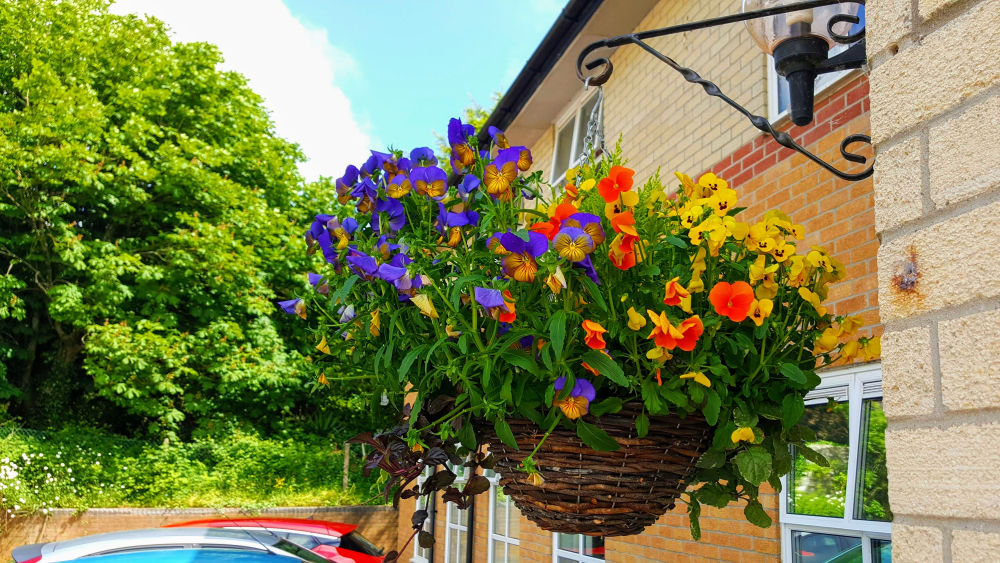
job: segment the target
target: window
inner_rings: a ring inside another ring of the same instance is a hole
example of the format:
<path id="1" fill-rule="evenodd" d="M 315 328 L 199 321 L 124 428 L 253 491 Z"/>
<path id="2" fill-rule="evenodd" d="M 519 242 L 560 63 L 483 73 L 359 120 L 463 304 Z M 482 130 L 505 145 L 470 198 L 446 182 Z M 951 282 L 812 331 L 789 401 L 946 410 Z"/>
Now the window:
<path id="1" fill-rule="evenodd" d="M 520 512 L 514 504 L 511 498 L 504 494 L 503 489 L 498 485 L 499 477 L 493 470 L 487 470 L 485 476 L 490 480 L 489 531 L 489 542 L 488 563 L 519 563 L 519 548 Z"/>
<path id="2" fill-rule="evenodd" d="M 888 502 L 885 451 L 885 434 L 886 422 L 882 409 L 881 369 L 877 364 L 825 372 L 821 385 L 806 397 L 806 410 L 801 422 L 816 432 L 817 439 L 807 445 L 822 454 L 830 461 L 829 467 L 822 467 L 807 460 L 792 447 L 793 469 L 784 479 L 780 505 L 783 563 L 889 563 L 891 559 L 891 527 L 892 513 Z"/>
<path id="3" fill-rule="evenodd" d="M 768 56 L 768 92 L 769 120 L 773 123 L 787 116 L 789 112 L 789 87 L 786 79 L 778 75 L 775 69 L 773 57 Z M 853 72 L 851 70 L 819 75 L 816 79 L 814 92 L 817 97 L 822 92 Z M 861 5 L 857 14 L 861 21 L 851 27 L 850 34 L 856 33 L 865 26 L 865 6 Z M 831 56 L 844 51 L 849 46 L 837 44 L 830 51 Z"/>
<path id="4" fill-rule="evenodd" d="M 435 516 L 434 511 L 435 506 L 434 499 L 434 495 L 417 497 L 415 510 L 420 510 L 424 509 L 428 511 L 428 517 L 424 522 L 422 530 L 434 534 L 433 521 Z M 428 563 L 431 549 L 420 547 L 419 543 L 414 538 L 414 553 L 410 563 Z M 417 479 L 417 488 L 422 487 L 427 478 L 431 476 L 434 472 L 435 468 L 431 467 L 427 467 L 424 471 Z"/>
<path id="5" fill-rule="evenodd" d="M 469 514 L 468 510 L 460 510 L 452 503 L 446 503 L 446 530 L 444 563 L 467 563 L 467 549 Z M 457 475 L 454 485 L 461 490 L 468 479 L 469 469 L 463 466 L 458 466 L 448 463 L 448 468 Z"/>
<path id="6" fill-rule="evenodd" d="M 553 563 L 600 563 L 604 561 L 605 557 L 604 538 L 586 536 L 578 534 L 553 533 Z"/>
<path id="7" fill-rule="evenodd" d="M 585 96 L 569 105 L 571 108 L 557 125 L 557 129 L 552 169 L 551 183 L 560 185 L 564 184 L 566 170 L 579 164 L 580 156 L 584 149 L 584 144 L 587 133 L 588 122 L 598 102 L 599 91 L 585 92 Z M 598 118 L 601 123 L 603 109 L 598 109 Z"/>

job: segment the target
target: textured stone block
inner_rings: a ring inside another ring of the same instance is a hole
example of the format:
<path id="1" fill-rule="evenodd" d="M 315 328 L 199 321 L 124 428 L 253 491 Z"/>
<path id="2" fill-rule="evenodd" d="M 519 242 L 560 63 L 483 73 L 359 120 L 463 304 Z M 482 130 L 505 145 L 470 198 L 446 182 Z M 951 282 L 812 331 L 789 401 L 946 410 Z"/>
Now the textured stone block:
<path id="1" fill-rule="evenodd" d="M 896 44 L 902 37 L 910 32 L 912 27 L 911 4 L 909 0 L 871 0 L 866 7 L 866 49 L 869 56 L 880 52 L 892 45 Z"/>
<path id="2" fill-rule="evenodd" d="M 931 129 L 929 143 L 929 160 L 931 197 L 938 209 L 1000 187 L 1000 152 L 994 142 L 983 142 L 988 139 L 1000 139 L 1000 98 L 994 97 L 968 109 L 957 116 Z"/>
<path id="3" fill-rule="evenodd" d="M 1000 407 L 1000 311 L 989 311 L 939 323 L 939 347 L 943 404 L 947 409 L 959 410 Z"/>
<path id="4" fill-rule="evenodd" d="M 901 515 L 966 518 L 971 519 L 1000 519 L 1000 488 L 996 484 L 995 468 L 1000 466 L 1000 422 L 980 425 L 966 424 L 943 429 L 937 428 L 925 428 L 894 430 L 891 423 L 886 435 L 887 464 L 889 476 L 889 496 L 894 514 Z"/>
<path id="5" fill-rule="evenodd" d="M 882 334 L 882 358 L 884 401 L 884 407 L 887 418 L 893 418 L 933 413 L 935 405 L 933 368 L 931 356 L 931 346 L 930 329 L 926 327 L 916 327 L 905 331 L 889 332 Z"/>
<path id="6" fill-rule="evenodd" d="M 923 212 L 923 205 L 921 167 L 921 145 L 919 136 L 914 136 L 885 150 L 879 150 L 874 176 L 875 218 L 876 231 L 881 232 L 898 226 L 921 216 Z"/>
<path id="7" fill-rule="evenodd" d="M 943 535 L 941 529 L 928 527 L 894 524 L 892 532 L 892 551 L 894 560 L 907 563 L 940 563 L 943 559 Z"/>
<path id="8" fill-rule="evenodd" d="M 958 563 L 995 563 L 1000 552 L 1000 534 L 994 533 L 987 533 L 965 530 L 955 530 L 952 535 L 952 561 Z"/>

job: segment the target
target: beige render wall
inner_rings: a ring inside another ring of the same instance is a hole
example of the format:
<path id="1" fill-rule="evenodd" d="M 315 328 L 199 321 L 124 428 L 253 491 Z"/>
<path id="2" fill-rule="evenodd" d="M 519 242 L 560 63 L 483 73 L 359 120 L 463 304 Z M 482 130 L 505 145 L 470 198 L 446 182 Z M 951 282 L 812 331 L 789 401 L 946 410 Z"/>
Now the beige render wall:
<path id="1" fill-rule="evenodd" d="M 876 145 L 875 205 L 877 228 L 883 241 L 878 257 L 881 316 L 885 329 L 883 360 L 890 497 L 894 514 L 893 559 L 899 563 L 973 563 L 999 560 L 995 546 L 1000 545 L 1000 488 L 995 471 L 1000 465 L 1000 235 L 1000 37 L 1000 0 L 880 0 L 868 3 L 872 135 Z"/>

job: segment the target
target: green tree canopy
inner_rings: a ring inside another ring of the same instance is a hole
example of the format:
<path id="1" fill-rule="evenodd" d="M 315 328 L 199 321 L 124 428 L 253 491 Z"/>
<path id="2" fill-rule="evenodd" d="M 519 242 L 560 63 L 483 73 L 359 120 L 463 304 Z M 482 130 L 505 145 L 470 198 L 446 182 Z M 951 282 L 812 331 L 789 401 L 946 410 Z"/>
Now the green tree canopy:
<path id="1" fill-rule="evenodd" d="M 282 421 L 315 415 L 331 397 L 328 393 L 309 394 L 317 379 L 308 357 L 314 345 L 273 303 L 310 290 L 303 273 L 311 269 L 301 236 L 320 195 L 332 193 L 328 180 L 306 186 L 295 168 L 303 156 L 297 146 L 277 136 L 263 103 L 240 74 L 216 69 L 223 57 L 215 46 L 203 43 L 173 44 L 159 20 L 108 14 L 108 0 L 39 0 L 0 3 L 0 236 L 0 399 L 9 402 L 11 412 L 41 426 L 69 420 L 124 432 L 149 431 L 187 434 L 233 423 L 271 430 Z"/>

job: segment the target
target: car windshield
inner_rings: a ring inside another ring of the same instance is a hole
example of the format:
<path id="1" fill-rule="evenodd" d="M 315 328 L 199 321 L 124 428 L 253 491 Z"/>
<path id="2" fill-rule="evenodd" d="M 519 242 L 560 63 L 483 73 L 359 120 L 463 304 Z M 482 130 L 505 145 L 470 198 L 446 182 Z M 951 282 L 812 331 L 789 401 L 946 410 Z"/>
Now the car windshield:
<path id="1" fill-rule="evenodd" d="M 379 548 L 366 538 L 356 531 L 353 531 L 340 538 L 340 547 L 346 549 L 373 556 L 378 556 L 383 554 L 384 549 Z"/>
<path id="2" fill-rule="evenodd" d="M 329 563 L 329 560 L 305 548 L 285 539 L 282 539 L 273 544 L 275 548 L 295 556 L 302 560 L 312 563 Z"/>

